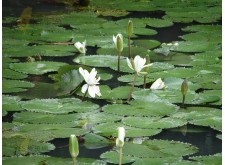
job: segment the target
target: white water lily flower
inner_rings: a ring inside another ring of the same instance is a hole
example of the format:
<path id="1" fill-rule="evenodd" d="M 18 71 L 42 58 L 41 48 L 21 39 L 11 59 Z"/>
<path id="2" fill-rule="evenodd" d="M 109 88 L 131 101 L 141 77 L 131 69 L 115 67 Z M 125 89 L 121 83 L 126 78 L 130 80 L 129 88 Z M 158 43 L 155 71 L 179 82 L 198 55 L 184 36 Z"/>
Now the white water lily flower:
<path id="1" fill-rule="evenodd" d="M 161 78 L 159 78 L 151 85 L 150 89 L 163 89 L 167 88 L 167 87 L 164 82 L 163 82 Z"/>
<path id="2" fill-rule="evenodd" d="M 78 42 L 77 41 L 74 45 L 78 52 L 79 51 L 81 53 L 85 54 L 86 52 L 86 40 L 82 43 Z"/>
<path id="3" fill-rule="evenodd" d="M 99 96 L 101 96 L 100 89 L 98 86 L 95 85 L 99 84 L 100 77 L 99 76 L 97 80 L 96 78 L 97 72 L 94 67 L 89 74 L 89 72 L 86 70 L 84 70 L 84 69 L 80 67 L 79 70 L 80 74 L 82 75 L 84 79 L 87 84 L 84 84 L 81 89 L 82 93 L 84 93 L 88 90 L 89 95 L 94 98 L 95 96 L 95 94 Z"/>
<path id="4" fill-rule="evenodd" d="M 121 147 L 119 148 L 123 147 L 124 143 L 125 133 L 125 131 L 124 127 L 120 127 L 116 128 L 118 129 L 118 138 L 116 140 L 116 146 Z"/>
<path id="5" fill-rule="evenodd" d="M 122 52 L 123 48 L 123 38 L 122 34 L 117 34 L 116 38 L 113 34 L 113 40 L 115 44 L 116 48 L 119 52 Z"/>
<path id="6" fill-rule="evenodd" d="M 133 61 L 133 65 L 129 59 L 128 57 L 127 59 L 127 63 L 130 68 L 135 71 L 139 74 L 142 69 L 148 67 L 152 65 L 152 63 L 145 65 L 146 61 L 146 59 L 145 58 L 141 58 L 138 54 L 137 57 L 136 55 Z"/>

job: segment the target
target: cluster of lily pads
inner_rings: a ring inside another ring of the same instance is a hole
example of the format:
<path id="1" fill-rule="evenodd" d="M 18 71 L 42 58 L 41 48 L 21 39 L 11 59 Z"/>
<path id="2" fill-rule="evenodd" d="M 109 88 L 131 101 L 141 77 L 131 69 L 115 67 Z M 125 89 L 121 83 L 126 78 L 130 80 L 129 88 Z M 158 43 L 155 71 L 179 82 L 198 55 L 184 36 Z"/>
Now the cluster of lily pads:
<path id="1" fill-rule="evenodd" d="M 88 149 L 108 146 L 112 146 L 111 150 L 101 154 L 99 160 L 77 157 L 77 162 L 81 164 L 105 164 L 110 163 L 119 164 L 119 149 L 123 147 L 122 165 L 126 163 L 139 164 L 210 164 L 214 163 L 220 164 L 222 157 L 221 153 L 209 156 L 189 156 L 189 160 L 183 160 L 183 156 L 191 155 L 198 152 L 198 148 L 192 144 L 174 141 L 154 139 L 154 135 L 159 134 L 163 129 L 180 128 L 183 132 L 183 127 L 188 124 L 209 127 L 219 132 L 217 137 L 222 139 L 222 113 L 221 109 L 222 85 L 221 73 L 222 63 L 221 37 L 222 29 L 221 25 L 216 23 L 221 19 L 221 1 L 197 0 L 182 1 L 170 0 L 165 2 L 160 0 L 144 1 L 127 1 L 116 0 L 108 2 L 109 1 L 91 1 L 89 8 L 82 8 L 83 11 L 78 12 L 43 14 L 34 13 L 28 17 L 33 20 L 34 24 L 24 22 L 22 30 L 16 23 L 18 18 L 12 17 L 3 18 L 2 69 L 2 116 L 13 113 L 12 122 L 2 122 L 3 164 L 29 164 L 33 163 L 52 164 L 71 164 L 72 160 L 68 158 L 59 158 L 47 156 L 46 153 L 56 148 L 50 141 L 57 138 L 68 138 L 73 134 L 84 139 L 84 144 Z M 190 24 L 180 30 L 187 33 L 177 39 L 179 40 L 166 43 L 151 39 L 157 34 L 157 29 L 171 26 L 176 22 L 189 23 L 195 21 L 202 24 L 193 25 Z M 164 12 L 163 18 L 127 18 L 132 11 L 143 12 Z M 117 128 L 124 128 L 126 132 L 125 141 L 118 149 Z M 188 81 L 188 90 L 182 83 Z M 140 39 L 145 35 L 150 39 Z M 21 18 L 27 17 L 21 14 Z M 32 60 L 26 61 L 27 58 Z M 35 57 L 39 57 L 37 61 Z"/>

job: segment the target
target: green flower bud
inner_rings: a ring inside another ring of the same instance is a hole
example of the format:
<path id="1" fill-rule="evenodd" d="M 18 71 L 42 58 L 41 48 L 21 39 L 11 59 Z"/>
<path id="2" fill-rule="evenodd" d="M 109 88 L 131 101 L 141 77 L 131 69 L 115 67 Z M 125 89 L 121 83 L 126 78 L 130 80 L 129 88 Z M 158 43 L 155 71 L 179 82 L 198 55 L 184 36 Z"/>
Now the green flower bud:
<path id="1" fill-rule="evenodd" d="M 127 32 L 128 36 L 131 36 L 133 32 L 133 24 L 131 20 L 129 20 L 127 27 Z"/>
<path id="2" fill-rule="evenodd" d="M 78 156 L 79 152 L 79 145 L 76 137 L 73 133 L 71 136 L 70 134 L 69 143 L 69 151 L 71 155 L 72 158 L 76 158 Z"/>
<path id="3" fill-rule="evenodd" d="M 117 43 L 116 47 L 117 45 L 117 50 L 120 52 L 122 52 L 123 48 L 123 38 L 122 34 L 119 34 L 117 38 Z"/>
<path id="4" fill-rule="evenodd" d="M 185 78 L 181 86 L 181 93 L 184 95 L 186 95 L 188 88 L 188 84 L 186 79 Z"/>

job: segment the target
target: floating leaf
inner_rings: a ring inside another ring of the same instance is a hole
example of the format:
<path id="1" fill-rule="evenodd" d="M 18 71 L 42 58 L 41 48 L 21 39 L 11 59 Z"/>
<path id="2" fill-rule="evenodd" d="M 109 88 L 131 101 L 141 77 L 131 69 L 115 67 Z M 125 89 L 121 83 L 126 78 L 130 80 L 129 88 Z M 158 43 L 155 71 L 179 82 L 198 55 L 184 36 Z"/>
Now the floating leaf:
<path id="1" fill-rule="evenodd" d="M 112 142 L 105 138 L 101 136 L 95 134 L 89 133 L 84 136 L 85 140 L 84 146 L 89 149 L 93 149 L 102 148 L 110 145 L 111 143 L 112 145 Z"/>
<path id="2" fill-rule="evenodd" d="M 53 145 L 49 143 L 42 143 L 37 141 L 31 140 L 33 139 L 19 138 L 4 138 L 2 139 L 3 151 L 3 156 L 18 156 L 22 154 L 23 155 L 27 154 L 31 155 L 34 154 L 38 154 L 42 153 L 47 152 L 54 149 L 55 148 L 54 145 Z M 25 141 L 27 142 L 27 146 L 26 146 L 25 150 L 22 150 L 21 148 Z"/>
<path id="3" fill-rule="evenodd" d="M 71 101 L 60 99 L 32 99 L 34 100 L 27 101 L 22 103 L 22 107 L 27 110 L 29 111 L 46 113 L 59 114 L 65 114 L 71 112 L 86 112 L 97 109 L 98 107 L 98 105 L 88 102 L 81 102 L 80 100 L 76 99 L 70 99 Z"/>
<path id="4" fill-rule="evenodd" d="M 134 100 L 136 101 L 131 101 L 128 103 L 132 105 L 109 105 L 103 106 L 102 110 L 108 113 L 109 113 L 126 116 L 162 116 L 170 114 L 175 112 L 180 108 L 168 102 L 161 101 L 159 100 L 146 102 L 144 101 Z"/>
<path id="5" fill-rule="evenodd" d="M 161 132 L 161 129 L 144 129 L 132 127 L 128 126 L 118 122 L 117 123 L 113 123 L 109 122 L 111 123 L 105 123 L 97 125 L 92 128 L 94 132 L 95 133 L 104 136 L 106 136 L 111 137 L 109 136 L 117 137 L 117 127 L 123 126 L 125 128 L 126 132 L 126 137 L 137 137 L 148 136 L 152 136 L 157 134 Z"/>
<path id="6" fill-rule="evenodd" d="M 23 79 L 27 77 L 29 75 L 21 73 L 14 71 L 10 69 L 3 69 L 2 72 L 2 76 L 3 78 L 16 79 Z"/>
<path id="7" fill-rule="evenodd" d="M 48 72 L 53 72 L 58 70 L 58 68 L 64 65 L 68 65 L 66 63 L 60 62 L 41 61 L 39 62 L 34 62 L 18 63 L 12 63 L 10 64 L 10 68 L 19 72 L 30 74 L 40 75 Z"/>
<path id="8" fill-rule="evenodd" d="M 3 83 L 2 89 L 2 93 L 10 93 L 19 92 L 26 91 L 28 87 L 29 88 L 33 88 L 34 86 L 34 84 L 30 82 L 27 81 L 13 80 L 2 79 L 2 85 Z"/>
<path id="9" fill-rule="evenodd" d="M 108 151 L 110 152 L 106 152 L 100 155 L 100 158 L 104 160 L 109 163 L 117 164 L 119 162 L 118 157 L 119 157 L 119 153 L 118 153 L 114 151 Z M 123 164 L 130 163 L 135 161 L 135 158 L 131 156 L 123 155 L 122 157 L 122 161 L 121 163 Z"/>
<path id="10" fill-rule="evenodd" d="M 174 118 L 166 117 L 168 118 L 157 118 L 151 117 L 153 118 L 145 117 L 127 117 L 122 120 L 122 122 L 125 124 L 134 127 L 144 128 L 159 129 L 163 129 L 176 127 L 181 126 L 187 124 L 187 121 L 185 120 L 178 120 Z"/>
<path id="11" fill-rule="evenodd" d="M 202 156 L 190 157 L 190 159 L 200 162 L 201 162 L 207 165 L 213 164 L 217 165 L 222 164 L 222 153 L 218 153 L 213 155 L 207 156 Z"/>
<path id="12" fill-rule="evenodd" d="M 151 18 L 143 18 L 142 20 L 146 25 L 157 28 L 168 27 L 173 25 L 173 22 L 172 22 L 168 20 L 161 19 Z"/>

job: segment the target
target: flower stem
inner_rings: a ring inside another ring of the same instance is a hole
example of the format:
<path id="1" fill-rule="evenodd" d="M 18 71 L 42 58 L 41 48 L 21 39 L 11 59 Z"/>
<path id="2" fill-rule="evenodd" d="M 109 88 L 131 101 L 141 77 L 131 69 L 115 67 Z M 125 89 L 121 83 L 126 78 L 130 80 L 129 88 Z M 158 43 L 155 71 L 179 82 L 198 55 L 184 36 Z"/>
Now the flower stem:
<path id="1" fill-rule="evenodd" d="M 88 87 L 84 94 L 82 98 L 82 101 L 84 101 L 84 99 L 88 91 Z"/>
<path id="2" fill-rule="evenodd" d="M 76 157 L 71 159 L 73 159 L 73 165 L 76 165 Z"/>
<path id="3" fill-rule="evenodd" d="M 123 164 L 122 163 L 122 147 L 120 147 L 119 154 L 119 165 Z"/>
<path id="4" fill-rule="evenodd" d="M 134 80 L 129 94 L 128 97 L 127 101 L 129 101 L 131 97 L 134 87 L 134 86 L 136 82 L 137 76 L 137 72 L 135 72 Z"/>
<path id="5" fill-rule="evenodd" d="M 184 108 L 185 96 L 186 95 L 183 95 L 182 106 Z"/>
<path id="6" fill-rule="evenodd" d="M 121 52 L 118 52 L 118 71 L 120 74 L 120 58 Z"/>
<path id="7" fill-rule="evenodd" d="M 143 87 L 145 90 L 146 86 L 146 80 L 147 76 L 145 74 L 144 79 L 144 83 Z"/>
<path id="8" fill-rule="evenodd" d="M 128 34 L 128 40 L 129 52 L 129 60 L 131 57 L 131 47 L 130 40 L 130 36 Z"/>

